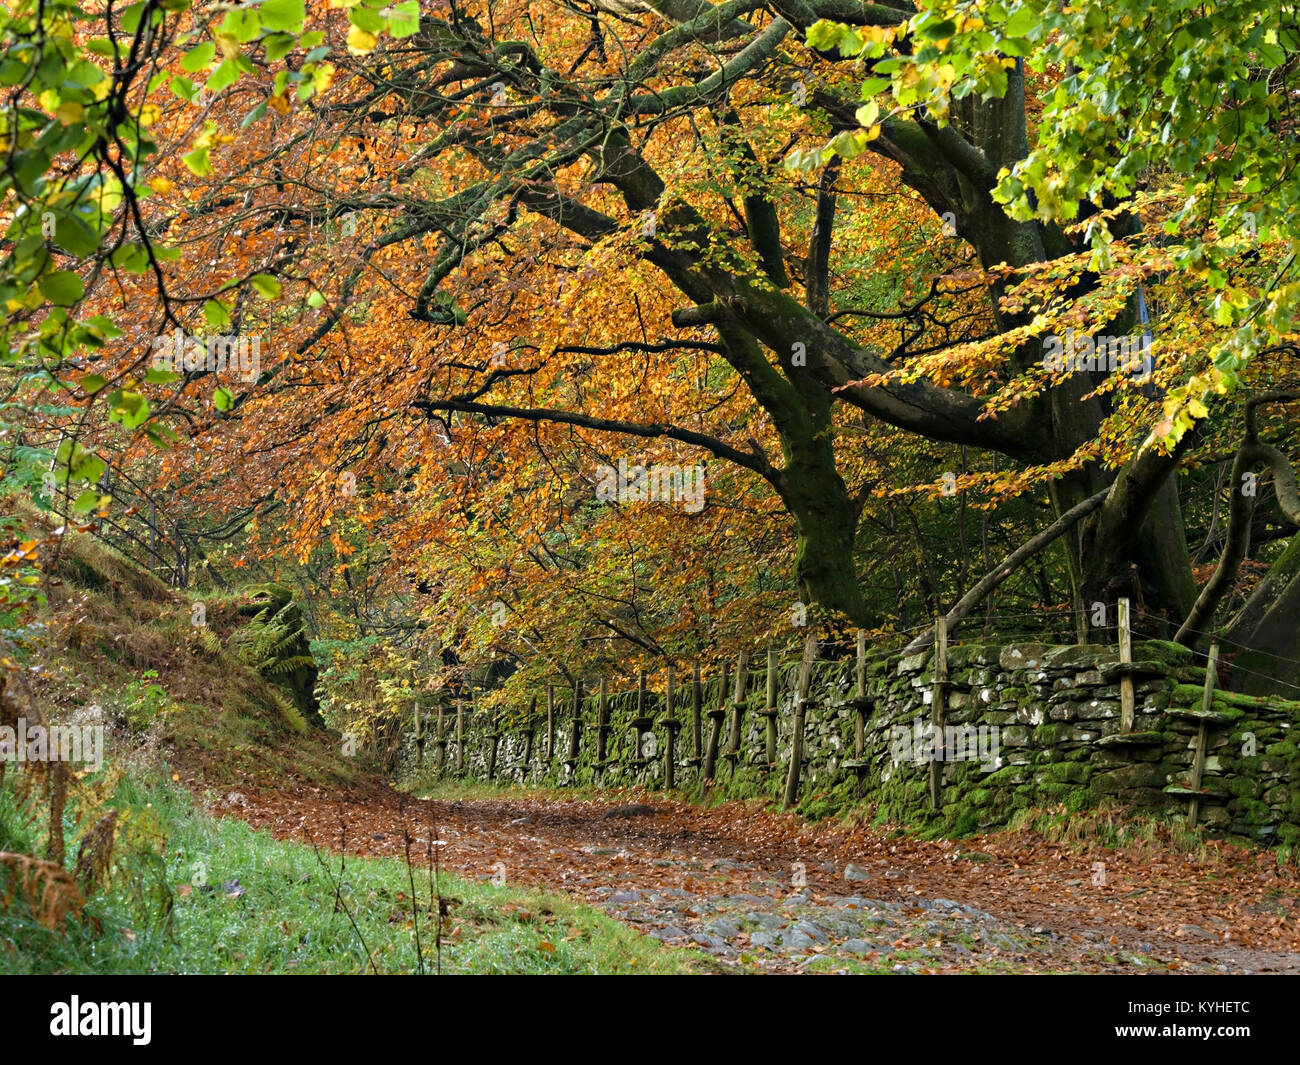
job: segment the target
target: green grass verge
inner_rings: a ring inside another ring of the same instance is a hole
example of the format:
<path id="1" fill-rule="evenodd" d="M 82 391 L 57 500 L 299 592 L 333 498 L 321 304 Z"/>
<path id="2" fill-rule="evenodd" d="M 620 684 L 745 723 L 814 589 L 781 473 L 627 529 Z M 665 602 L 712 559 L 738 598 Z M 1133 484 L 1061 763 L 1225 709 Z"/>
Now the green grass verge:
<path id="1" fill-rule="evenodd" d="M 69 918 L 62 929 L 51 932 L 34 921 L 20 890 L 8 908 L 0 910 L 0 974 L 55 973 L 418 973 L 409 868 L 397 860 L 348 858 L 340 872 L 340 857 L 278 840 L 237 820 L 206 817 L 187 793 L 173 786 L 145 787 L 124 779 L 111 801 L 121 817 L 114 870 L 108 886 L 92 895 L 80 920 Z M 700 972 L 713 967 L 701 954 L 666 947 L 589 908 L 558 895 L 468 882 L 443 873 L 437 883 L 448 912 L 442 939 L 441 966 L 443 974 L 506 973 L 575 974 Z M 40 844 L 11 794 L 0 789 L 0 849 L 34 854 Z M 424 968 L 436 969 L 428 870 L 416 867 L 414 874 Z M 0 868 L 0 901 L 5 896 L 7 871 Z"/>

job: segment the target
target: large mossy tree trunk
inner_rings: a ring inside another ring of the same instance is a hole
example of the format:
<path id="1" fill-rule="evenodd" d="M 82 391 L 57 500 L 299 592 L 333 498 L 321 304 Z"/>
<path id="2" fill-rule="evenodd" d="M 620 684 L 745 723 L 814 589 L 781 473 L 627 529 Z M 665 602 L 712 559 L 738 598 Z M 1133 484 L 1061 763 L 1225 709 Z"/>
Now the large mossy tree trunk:
<path id="1" fill-rule="evenodd" d="M 797 527 L 795 575 L 801 596 L 833 615 L 843 615 L 856 627 L 870 628 L 874 623 L 858 582 L 855 542 L 860 512 L 836 466 L 836 458 L 832 440 L 832 403 L 829 394 L 809 378 L 797 385 L 805 418 L 783 428 L 784 469 L 776 486 Z"/>

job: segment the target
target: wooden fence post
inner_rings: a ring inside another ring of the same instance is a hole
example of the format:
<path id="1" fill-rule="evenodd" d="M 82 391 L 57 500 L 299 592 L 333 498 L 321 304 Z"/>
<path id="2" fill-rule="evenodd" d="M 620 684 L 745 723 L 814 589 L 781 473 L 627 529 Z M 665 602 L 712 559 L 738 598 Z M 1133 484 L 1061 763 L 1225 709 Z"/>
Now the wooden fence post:
<path id="1" fill-rule="evenodd" d="M 726 713 L 725 706 L 729 677 L 728 669 L 729 663 L 723 660 L 717 703 L 707 714 L 711 723 L 704 765 L 703 776 L 705 780 L 714 780 L 722 729 Z"/>
<path id="2" fill-rule="evenodd" d="M 547 731 L 546 760 L 548 765 L 553 762 L 555 750 L 556 732 L 554 684 L 548 684 L 546 692 L 547 698 Z"/>
<path id="3" fill-rule="evenodd" d="M 744 706 L 749 670 L 749 656 L 748 651 L 743 650 L 738 653 L 737 670 L 732 708 L 732 718 L 727 757 L 733 776 L 739 763 L 742 737 Z"/>
<path id="4" fill-rule="evenodd" d="M 856 778 L 855 794 L 859 794 L 870 764 L 865 758 L 865 729 L 867 718 L 873 706 L 866 694 L 866 632 L 858 628 L 856 635 L 855 695 L 853 702 L 855 713 L 854 756 L 841 762 L 841 767 L 854 773 Z"/>
<path id="5" fill-rule="evenodd" d="M 782 809 L 787 810 L 795 804 L 799 788 L 804 750 L 804 736 L 807 703 L 811 680 L 812 663 L 817 652 L 817 639 L 813 633 L 809 633 L 806 639 L 797 695 L 791 742 L 791 757 L 784 795 Z"/>
<path id="6" fill-rule="evenodd" d="M 1135 720 L 1135 693 L 1133 676 L 1130 669 L 1122 669 L 1120 679 L 1121 717 L 1120 732 L 1125 733 L 1133 732 Z M 1132 661 L 1130 609 L 1130 599 L 1121 597 L 1118 602 L 1118 633 L 1120 662 L 1122 667 L 1130 666 Z"/>
<path id="7" fill-rule="evenodd" d="M 941 808 L 942 797 L 943 763 L 948 754 L 944 740 L 945 712 L 945 698 L 948 676 L 946 618 L 936 614 L 934 633 L 934 654 L 932 700 L 932 723 L 935 734 L 929 770 L 929 792 L 931 809 L 936 811 Z"/>
<path id="8" fill-rule="evenodd" d="M 446 770 L 446 750 L 447 746 L 445 705 L 440 698 L 437 709 L 437 720 L 435 744 L 437 751 L 435 762 L 435 772 L 440 775 Z"/>
<path id="9" fill-rule="evenodd" d="M 856 633 L 856 665 L 855 670 L 857 705 L 857 715 L 855 725 L 855 759 L 862 759 L 865 752 L 865 725 L 867 713 L 866 696 L 866 632 L 859 628 Z"/>
<path id="10" fill-rule="evenodd" d="M 582 728 L 582 689 L 581 680 L 575 678 L 573 686 L 573 713 L 568 754 L 568 762 L 572 770 L 576 771 L 579 758 Z"/>
<path id="11" fill-rule="evenodd" d="M 636 714 L 630 726 L 633 733 L 634 743 L 634 753 L 633 764 L 639 766 L 645 764 L 648 760 L 643 753 L 642 739 L 643 733 L 651 727 L 654 720 L 647 710 L 647 674 L 645 669 L 640 669 L 638 676 Z"/>
<path id="12" fill-rule="evenodd" d="M 465 762 L 464 758 L 465 700 L 463 696 L 457 703 L 456 744 L 456 772 L 458 776 L 463 775 Z M 469 696 L 472 700 L 472 688 Z"/>
<path id="13" fill-rule="evenodd" d="M 1213 694 L 1217 677 L 1217 661 L 1219 653 L 1219 640 L 1215 639 L 1211 645 L 1208 656 L 1202 702 L 1203 717 L 1199 722 L 1189 786 L 1194 791 L 1201 790 L 1207 752 L 1208 716 L 1213 710 Z M 1199 797 L 1192 796 L 1189 805 L 1188 822 L 1190 827 L 1195 827 L 1199 816 Z"/>
<path id="14" fill-rule="evenodd" d="M 487 778 L 489 782 L 494 780 L 496 769 L 501 736 L 500 727 L 500 712 L 493 716 L 491 724 L 491 731 L 489 735 L 489 754 L 487 770 Z"/>
<path id="15" fill-rule="evenodd" d="M 666 731 L 665 748 L 665 789 L 675 788 L 675 740 L 677 732 L 683 724 L 674 715 L 675 683 L 675 668 L 670 663 L 667 667 L 666 676 L 665 701 L 666 716 L 661 722 Z"/>
<path id="16" fill-rule="evenodd" d="M 778 668 L 775 646 L 770 638 L 767 646 L 766 669 L 765 706 L 761 713 L 764 718 L 765 740 L 764 760 L 769 771 L 777 765 L 777 726 L 778 704 L 777 700 Z"/>
<path id="17" fill-rule="evenodd" d="M 703 749 L 702 712 L 703 693 L 699 660 L 693 662 L 692 677 L 692 755 L 690 765 L 697 767 L 702 764 Z"/>
<path id="18" fill-rule="evenodd" d="M 526 730 L 525 737 L 525 749 L 522 766 L 523 776 L 530 774 L 534 748 L 537 701 L 537 696 L 533 695 L 530 699 L 525 726 Z"/>
<path id="19" fill-rule="evenodd" d="M 597 754 L 596 767 L 598 771 L 604 771 L 607 753 L 608 719 L 607 678 L 601 677 L 599 687 L 597 721 Z"/>

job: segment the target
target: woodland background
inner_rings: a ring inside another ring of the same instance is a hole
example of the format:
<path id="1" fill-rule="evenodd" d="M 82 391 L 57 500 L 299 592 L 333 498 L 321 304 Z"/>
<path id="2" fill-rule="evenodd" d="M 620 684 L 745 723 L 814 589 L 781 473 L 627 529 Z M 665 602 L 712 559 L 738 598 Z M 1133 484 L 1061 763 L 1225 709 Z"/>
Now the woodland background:
<path id="1" fill-rule="evenodd" d="M 75 684 L 69 647 L 114 660 L 145 718 L 169 702 L 168 683 L 220 704 L 226 658 L 276 683 L 259 697 L 291 732 L 367 732 L 424 699 L 474 685 L 489 710 L 523 706 L 549 684 L 722 662 L 773 643 L 796 654 L 809 630 L 846 655 L 861 629 L 874 647 L 923 646 L 938 614 L 953 638 L 1114 641 L 1115 601 L 1130 599 L 1137 628 L 1203 652 L 1218 638 L 1221 682 L 1237 691 L 1292 697 L 1300 688 L 1300 496 L 1296 487 L 1298 50 L 1296 8 L 1272 3 L 861 2 L 857 0 L 469 0 L 72 3 L 22 0 L 0 15 L 0 195 L 5 548 L 0 603 L 7 709 L 63 706 Z M 705 505 L 601 498 L 602 466 L 704 468 Z M 1044 356 L 1080 338 L 1124 338 L 1152 358 L 1143 376 Z M 130 617 L 167 633 L 150 651 Z M 87 594 L 108 590 L 114 606 L 98 618 Z M 71 545 L 82 534 L 118 553 Z"/>

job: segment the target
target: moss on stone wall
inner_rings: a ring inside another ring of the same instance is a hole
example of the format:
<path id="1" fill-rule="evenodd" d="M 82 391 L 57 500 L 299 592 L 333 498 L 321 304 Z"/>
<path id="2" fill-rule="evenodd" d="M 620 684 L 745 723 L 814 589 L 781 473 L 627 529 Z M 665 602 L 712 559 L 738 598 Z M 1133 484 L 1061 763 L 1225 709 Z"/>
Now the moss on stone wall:
<path id="1" fill-rule="evenodd" d="M 1134 734 L 1119 739 L 1119 661 L 1112 647 L 966 644 L 950 648 L 947 725 L 954 729 L 955 751 L 945 751 L 941 808 L 929 809 L 929 755 L 911 749 L 931 718 L 931 654 L 879 656 L 869 660 L 865 687 L 874 704 L 865 722 L 863 751 L 856 752 L 855 670 L 852 660 L 816 663 L 806 727 L 801 813 L 817 819 L 860 805 L 875 805 L 875 821 L 910 824 L 923 833 L 960 835 L 1008 824 L 1021 809 L 1049 806 L 1082 811 L 1109 797 L 1130 806 L 1174 813 L 1186 812 L 1189 797 L 1166 791 L 1188 784 L 1203 688 L 1188 682 L 1190 652 L 1164 640 L 1135 643 L 1132 658 L 1140 664 Z M 1300 839 L 1299 747 L 1300 703 L 1216 691 L 1209 719 L 1200 816 L 1212 831 L 1293 843 Z M 573 713 L 567 697 L 557 704 L 555 759 L 545 762 L 545 717 L 540 709 L 534 724 L 533 758 L 525 773 L 521 763 L 526 741 L 521 727 L 507 731 L 499 741 L 497 779 L 535 784 L 663 787 L 666 735 L 661 698 L 649 692 L 645 713 L 653 718 L 654 757 L 638 758 L 630 724 L 636 713 L 635 692 L 610 696 L 606 765 L 596 765 L 596 697 L 584 700 L 580 751 L 575 765 L 566 764 Z M 783 666 L 779 677 L 778 765 L 765 766 L 764 679 L 761 664 L 751 671 L 744 711 L 741 750 L 734 766 L 727 756 L 732 709 L 727 702 L 712 796 L 777 800 L 786 778 L 798 665 Z M 701 753 L 693 741 L 688 687 L 674 713 L 682 723 L 675 745 L 676 783 L 685 794 L 699 794 Z M 485 775 L 489 747 L 484 720 L 467 724 L 467 775 Z M 701 734 L 707 745 L 718 686 L 706 683 Z"/>

